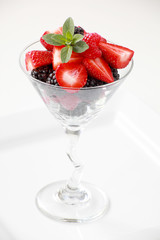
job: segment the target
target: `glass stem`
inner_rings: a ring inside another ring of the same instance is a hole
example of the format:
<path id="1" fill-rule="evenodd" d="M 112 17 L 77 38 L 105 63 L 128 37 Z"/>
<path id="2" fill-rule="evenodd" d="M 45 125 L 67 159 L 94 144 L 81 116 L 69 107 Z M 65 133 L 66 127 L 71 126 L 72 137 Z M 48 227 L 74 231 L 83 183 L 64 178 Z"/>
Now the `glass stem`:
<path id="1" fill-rule="evenodd" d="M 68 144 L 67 151 L 67 155 L 69 159 L 72 163 L 74 167 L 74 170 L 71 177 L 70 178 L 67 182 L 65 186 L 61 189 L 60 190 L 58 194 L 59 198 L 65 203 L 73 205 L 81 203 L 88 201 L 89 197 L 89 195 L 86 190 L 82 188 L 80 182 L 82 177 L 84 166 L 79 160 L 76 154 L 76 148 L 80 135 L 81 131 L 79 130 L 71 130 L 67 128 L 65 130 L 66 137 L 67 135 Z"/>
<path id="2" fill-rule="evenodd" d="M 76 149 L 77 145 L 80 135 L 80 130 L 74 131 L 72 131 L 68 129 L 66 129 L 65 132 L 67 136 L 68 140 L 67 152 L 66 153 L 69 159 L 72 163 L 74 167 L 74 171 L 73 171 L 72 175 L 68 181 L 68 183 L 67 184 L 70 189 L 75 190 L 79 188 L 80 183 L 83 172 L 84 165 L 79 160 L 76 154 Z"/>

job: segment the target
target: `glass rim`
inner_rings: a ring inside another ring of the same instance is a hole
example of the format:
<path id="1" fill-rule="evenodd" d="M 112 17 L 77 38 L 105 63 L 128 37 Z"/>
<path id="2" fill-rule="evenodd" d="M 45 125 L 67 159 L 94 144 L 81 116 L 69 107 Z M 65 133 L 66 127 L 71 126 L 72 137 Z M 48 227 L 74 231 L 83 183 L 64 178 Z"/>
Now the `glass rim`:
<path id="1" fill-rule="evenodd" d="M 114 85 L 119 84 L 121 81 L 123 79 L 129 75 L 133 68 L 134 63 L 133 58 L 132 58 L 130 62 L 131 64 L 131 65 L 129 69 L 123 77 L 121 77 L 117 80 L 111 83 L 107 83 L 104 85 L 95 86 L 91 87 L 80 88 L 66 87 L 52 85 L 48 83 L 43 82 L 38 79 L 35 78 L 31 76 L 31 74 L 24 68 L 22 64 L 21 59 L 24 53 L 28 48 L 37 43 L 40 43 L 39 39 L 38 41 L 35 41 L 27 45 L 21 52 L 19 58 L 19 64 L 22 70 L 25 74 L 28 77 L 33 81 L 39 83 L 43 85 L 48 86 L 52 88 L 59 89 L 78 90 L 78 91 L 94 89 L 104 88 Z"/>

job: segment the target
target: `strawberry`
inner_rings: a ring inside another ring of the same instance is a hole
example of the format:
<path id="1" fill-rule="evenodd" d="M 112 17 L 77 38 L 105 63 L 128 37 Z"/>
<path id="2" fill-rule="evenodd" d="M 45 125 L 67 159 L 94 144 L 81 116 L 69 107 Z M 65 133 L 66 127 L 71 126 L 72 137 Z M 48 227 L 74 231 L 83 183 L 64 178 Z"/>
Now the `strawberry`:
<path id="1" fill-rule="evenodd" d="M 52 66 L 53 64 L 53 69 L 56 70 L 57 66 L 62 63 L 61 58 L 61 49 L 65 46 L 55 46 L 53 50 L 53 59 Z M 70 59 L 69 62 L 79 63 L 82 62 L 83 56 L 80 54 L 74 52 L 73 51 Z"/>
<path id="2" fill-rule="evenodd" d="M 101 36 L 99 34 L 95 33 L 89 33 L 85 34 L 85 35 L 83 39 L 83 41 L 87 43 L 89 47 L 89 49 L 88 49 L 84 52 L 81 54 L 86 58 L 94 58 L 92 59 L 99 57 L 101 57 L 102 53 L 98 46 L 99 43 L 101 39 Z"/>
<path id="3" fill-rule="evenodd" d="M 30 71 L 35 68 L 45 65 L 51 64 L 52 62 L 52 52 L 46 51 L 35 50 L 31 51 L 27 53 L 26 52 L 25 61 L 27 71 Z"/>
<path id="4" fill-rule="evenodd" d="M 46 31 L 46 33 L 45 31 L 40 39 L 41 44 L 49 51 L 52 51 L 54 46 L 50 44 L 46 43 L 46 42 L 42 37 L 47 34 L 50 34 L 52 32 Z"/>
<path id="5" fill-rule="evenodd" d="M 60 86 L 65 87 L 74 88 L 78 88 L 78 89 L 82 87 L 86 84 L 87 80 L 87 73 L 86 69 L 82 64 L 72 63 L 63 63 L 59 65 L 56 70 L 56 76 L 57 82 L 58 82 Z"/>
<path id="6" fill-rule="evenodd" d="M 100 42 L 99 44 L 99 48 L 102 50 L 103 56 L 107 63 L 113 68 L 122 69 L 120 68 L 125 68 L 129 63 L 133 56 L 134 53 L 135 52 L 125 47 L 119 46 L 120 45 L 115 45 L 113 44 Z"/>
<path id="7" fill-rule="evenodd" d="M 104 38 L 102 36 L 100 42 L 107 43 L 107 40 Z"/>
<path id="8" fill-rule="evenodd" d="M 53 33 L 58 34 L 62 34 L 62 27 L 59 27 L 59 28 L 52 32 L 48 31 L 45 31 L 41 38 L 40 39 L 41 44 L 49 51 L 52 51 L 54 47 L 53 45 L 46 43 L 46 42 L 42 37 L 47 34 Z"/>
<path id="9" fill-rule="evenodd" d="M 62 27 L 60 27 L 54 31 L 52 32 L 55 34 L 62 34 Z"/>
<path id="10" fill-rule="evenodd" d="M 85 58 L 82 62 L 86 68 L 89 75 L 95 78 L 103 81 L 109 83 L 113 82 L 114 80 L 111 70 L 109 66 L 105 61 L 103 58 L 98 58 L 94 59 Z"/>

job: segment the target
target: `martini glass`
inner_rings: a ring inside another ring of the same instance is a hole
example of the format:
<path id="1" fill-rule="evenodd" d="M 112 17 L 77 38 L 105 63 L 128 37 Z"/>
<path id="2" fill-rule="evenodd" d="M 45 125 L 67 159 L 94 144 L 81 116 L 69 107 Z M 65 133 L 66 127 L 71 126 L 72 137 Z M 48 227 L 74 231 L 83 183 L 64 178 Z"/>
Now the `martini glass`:
<path id="1" fill-rule="evenodd" d="M 89 183 L 81 181 L 84 165 L 78 158 L 76 155 L 76 146 L 82 130 L 91 120 L 95 118 L 131 71 L 133 66 L 133 62 L 132 60 L 125 69 L 119 71 L 120 75 L 120 79 L 112 83 L 101 86 L 77 89 L 65 88 L 65 89 L 59 86 L 50 85 L 32 77 L 30 73 L 26 71 L 25 62 L 25 55 L 28 51 L 44 49 L 38 41 L 31 44 L 23 50 L 20 56 L 20 65 L 24 73 L 29 79 L 39 94 L 52 115 L 60 122 L 64 129 L 68 140 L 68 145 L 67 156 L 73 165 L 74 169 L 73 173 L 69 180 L 54 182 L 42 188 L 38 193 L 36 197 L 36 205 L 43 214 L 53 219 L 61 221 L 82 223 L 85 222 L 89 222 L 101 217 L 106 213 L 109 208 L 109 199 L 103 191 L 97 187 Z"/>

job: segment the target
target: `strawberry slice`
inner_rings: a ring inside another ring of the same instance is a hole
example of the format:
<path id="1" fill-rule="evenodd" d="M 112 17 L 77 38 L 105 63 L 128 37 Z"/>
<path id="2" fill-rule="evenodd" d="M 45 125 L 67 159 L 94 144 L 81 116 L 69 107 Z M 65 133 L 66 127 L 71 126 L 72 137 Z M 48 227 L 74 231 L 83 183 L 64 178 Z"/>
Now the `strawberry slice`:
<path id="1" fill-rule="evenodd" d="M 53 59 L 52 66 L 53 64 L 53 68 L 55 71 L 58 66 L 59 65 L 62 63 L 61 58 L 61 49 L 65 46 L 55 46 L 53 50 Z M 84 57 L 80 54 L 73 52 L 72 51 L 71 59 L 70 57 L 69 63 L 81 63 L 83 58 Z"/>
<path id="2" fill-rule="evenodd" d="M 113 44 L 100 42 L 99 44 L 99 48 L 100 48 L 103 54 L 104 59 L 106 60 L 109 65 L 113 68 L 119 68 L 117 69 L 125 68 L 129 63 L 133 56 L 134 53 L 135 52 L 125 47 L 119 46 L 120 45 L 115 45 Z"/>
<path id="3" fill-rule="evenodd" d="M 53 33 L 58 34 L 62 34 L 62 27 L 59 27 L 59 28 L 52 32 L 48 31 L 45 31 L 40 39 L 41 44 L 49 51 L 52 51 L 54 47 L 53 45 L 46 43 L 46 42 L 42 37 L 47 34 Z"/>
<path id="4" fill-rule="evenodd" d="M 85 57 L 82 62 L 86 68 L 88 73 L 89 73 L 89 75 L 95 78 L 103 81 L 109 83 L 113 82 L 114 80 L 111 70 L 109 66 L 105 61 L 103 58 L 90 59 L 86 58 Z"/>
<path id="5" fill-rule="evenodd" d="M 63 32 L 62 27 L 59 27 L 59 28 L 52 32 L 53 33 L 58 34 L 62 34 L 62 30 Z"/>
<path id="6" fill-rule="evenodd" d="M 86 69 L 82 64 L 72 63 L 63 63 L 59 65 L 56 70 L 56 76 L 57 82 L 58 82 L 60 86 L 65 87 L 76 88 L 80 88 L 84 86 L 86 84 L 87 80 L 87 73 Z"/>
<path id="7" fill-rule="evenodd" d="M 52 52 L 46 51 L 35 50 L 31 51 L 27 53 L 26 52 L 25 61 L 27 71 L 30 71 L 35 68 L 45 65 L 51 64 L 52 62 Z"/>

